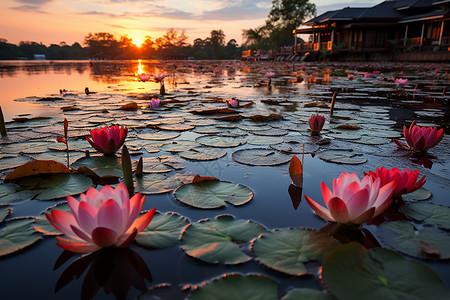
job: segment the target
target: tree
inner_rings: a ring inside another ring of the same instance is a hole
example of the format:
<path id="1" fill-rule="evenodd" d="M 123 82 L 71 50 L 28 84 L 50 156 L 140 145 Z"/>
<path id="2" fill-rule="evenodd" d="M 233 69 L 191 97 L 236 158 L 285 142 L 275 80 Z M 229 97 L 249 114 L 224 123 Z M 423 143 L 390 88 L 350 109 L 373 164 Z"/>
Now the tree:
<path id="1" fill-rule="evenodd" d="M 189 37 L 185 35 L 185 31 L 183 30 L 180 32 L 172 28 L 170 28 L 163 37 L 156 39 L 155 43 L 157 48 L 160 49 L 180 48 L 185 46 L 187 45 L 186 41 Z"/>
<path id="2" fill-rule="evenodd" d="M 311 3 L 307 0 L 273 0 L 271 11 L 270 11 L 265 25 L 252 29 L 248 29 L 243 31 L 244 44 L 251 49 L 262 49 L 277 48 L 281 46 L 289 45 L 293 45 L 293 31 L 304 22 L 306 18 L 314 16 L 316 12 L 315 4 Z"/>
<path id="3" fill-rule="evenodd" d="M 302 24 L 306 18 L 314 16 L 316 13 L 316 7 L 314 3 L 310 3 L 309 0 L 272 0 L 272 7 L 269 13 L 267 22 L 273 26 L 278 29 L 284 29 L 292 31 Z"/>
<path id="4" fill-rule="evenodd" d="M 89 33 L 85 38 L 85 43 L 89 48 L 89 56 L 95 58 L 104 58 L 111 59 L 116 57 L 119 53 L 119 43 L 116 39 L 113 34 L 105 32 L 95 33 L 96 34 Z"/>

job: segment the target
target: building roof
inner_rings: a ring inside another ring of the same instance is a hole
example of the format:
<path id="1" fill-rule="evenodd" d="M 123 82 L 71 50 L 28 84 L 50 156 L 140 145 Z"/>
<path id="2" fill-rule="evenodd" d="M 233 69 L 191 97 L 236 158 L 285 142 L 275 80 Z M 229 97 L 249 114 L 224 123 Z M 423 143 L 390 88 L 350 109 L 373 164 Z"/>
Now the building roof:
<path id="1" fill-rule="evenodd" d="M 394 9 L 393 6 L 397 4 L 397 1 L 385 1 L 381 3 L 370 8 L 363 13 L 360 17 L 360 19 L 368 20 L 369 19 L 385 20 L 386 19 L 401 19 L 405 15 L 400 12 Z"/>
<path id="2" fill-rule="evenodd" d="M 429 7 L 433 4 L 433 0 L 398 0 L 393 6 L 393 8 L 397 10 L 397 11 L 410 9 L 413 8 L 417 9 L 420 8 L 425 8 Z"/>
<path id="3" fill-rule="evenodd" d="M 408 16 L 403 18 L 398 22 L 401 23 L 409 23 L 414 22 L 427 20 L 438 19 L 450 16 L 450 11 L 448 10 L 436 10 L 431 12 L 418 15 Z"/>

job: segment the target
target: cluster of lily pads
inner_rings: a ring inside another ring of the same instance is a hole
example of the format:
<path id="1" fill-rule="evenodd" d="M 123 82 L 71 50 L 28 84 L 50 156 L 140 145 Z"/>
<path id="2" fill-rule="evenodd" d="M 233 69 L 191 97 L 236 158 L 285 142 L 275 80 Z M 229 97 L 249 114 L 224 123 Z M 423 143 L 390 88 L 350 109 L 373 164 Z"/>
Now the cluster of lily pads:
<path id="1" fill-rule="evenodd" d="M 359 145 L 381 149 L 400 136 L 385 118 L 387 113 L 384 109 L 372 110 L 375 116 L 358 109 L 356 105 L 338 102 L 335 113 L 325 125 L 325 117 L 315 114 L 328 112 L 329 105 L 308 100 L 287 102 L 276 100 L 225 99 L 218 97 L 198 98 L 200 93 L 189 92 L 162 96 L 158 106 L 148 105 L 156 95 L 136 95 L 131 104 L 126 97 L 115 95 L 88 95 L 82 98 L 44 99 L 28 98 L 23 101 L 47 102 L 51 107 L 62 108 L 70 126 L 68 133 L 66 123 L 58 120 L 26 120 L 27 130 L 15 124 L 8 127 L 10 138 L 1 148 L 3 153 L 22 154 L 3 158 L 7 170 L 17 167 L 5 177 L 0 202 L 9 204 L 30 199 L 50 200 L 68 196 L 68 202 L 49 209 L 37 219 L 20 219 L 7 221 L 5 231 L 1 233 L 0 242 L 12 233 L 20 233 L 18 241 L 13 241 L 3 255 L 16 251 L 38 240 L 40 236 L 30 225 L 45 235 L 59 235 L 62 231 L 68 238 L 58 237 L 60 245 L 71 251 L 88 252 L 111 246 L 125 246 L 135 238 L 138 244 L 147 248 L 164 248 L 179 243 L 186 254 L 207 263 L 220 264 L 239 264 L 255 259 L 263 265 L 278 272 L 296 276 L 311 274 L 310 263 L 319 262 L 323 279 L 330 292 L 338 298 L 356 298 L 368 292 L 369 287 L 377 296 L 385 291 L 400 295 L 410 288 L 416 288 L 418 296 L 430 297 L 448 294 L 447 288 L 429 269 L 390 250 L 379 248 L 367 249 L 357 243 L 344 243 L 336 234 L 301 228 L 269 229 L 255 221 L 237 219 L 230 215 L 223 215 L 193 223 L 177 213 L 149 211 L 135 221 L 144 204 L 141 194 L 173 193 L 176 200 L 185 205 L 200 209 L 223 208 L 227 203 L 237 206 L 246 204 L 255 197 L 250 187 L 207 177 L 193 176 L 194 172 L 179 173 L 185 166 L 184 160 L 195 161 L 217 160 L 227 155 L 227 149 L 241 147 L 230 155 L 238 163 L 253 166 L 273 166 L 288 163 L 294 154 L 310 153 L 325 161 L 347 165 L 366 163 L 357 150 Z M 378 168 L 375 172 L 369 172 L 361 182 L 357 176 L 344 173 L 333 182 L 333 192 L 322 182 L 322 192 L 327 210 L 305 195 L 307 201 L 318 215 L 328 221 L 361 224 L 379 215 L 391 205 L 393 193 L 396 197 L 418 190 L 428 198 L 428 192 L 421 187 L 425 182 L 424 177 L 418 180 L 418 171 Z M 417 229 L 406 221 L 392 221 L 380 224 L 379 230 L 394 238 L 386 241 L 387 245 L 405 254 L 426 259 L 448 259 L 448 235 L 430 228 Z M 241 297 L 251 292 L 252 297 L 277 299 L 277 283 L 271 279 L 260 275 L 229 274 L 204 285 L 191 287 L 190 299 L 205 299 L 232 289 Z M 448 222 L 436 216 L 435 211 L 449 208 L 433 204 L 407 203 L 399 208 L 408 217 L 449 230 Z M 409 149 L 421 151 L 436 145 L 444 134 L 436 129 L 417 129 L 412 125 L 405 137 L 410 148 L 404 147 L 400 155 L 409 155 Z M 138 193 L 130 198 L 122 182 L 114 190 L 107 184 L 115 184 L 124 178 L 124 156 L 111 155 L 118 151 L 124 142 L 133 157 L 144 157 L 133 162 L 132 188 Z M 282 299 L 288 299 L 316 293 L 316 297 L 330 298 L 331 294 L 310 290 L 292 290 Z M 43 140 L 63 130 L 65 147 L 59 147 Z M 367 269 L 367 281 L 358 281 L 358 287 L 342 278 L 358 278 L 361 264 Z M 298 166 L 290 167 L 293 182 L 301 188 L 303 177 Z M 32 165 L 38 172 L 27 170 L 20 175 L 26 160 L 32 160 Z M 93 124 L 106 126 L 91 131 L 91 139 L 84 138 Z M 367 117 L 376 119 L 377 126 L 365 127 Z M 90 155 L 90 145 L 106 155 Z M 178 136 L 189 132 L 194 132 L 195 140 Z M 284 106 L 301 107 L 300 111 L 283 110 Z M 65 103 L 76 100 L 70 110 L 64 110 Z M 172 155 L 152 156 L 160 151 L 167 151 Z M 60 165 L 70 160 L 75 160 L 67 169 Z M 2 207 L 4 217 L 10 213 L 10 207 Z M 378 155 L 389 155 L 396 150 L 392 148 Z M 58 159 L 62 163 L 42 162 L 48 159 Z M 93 185 L 105 185 L 101 191 L 94 190 Z M 250 253 L 240 246 L 248 244 L 251 249 Z M 79 201 L 70 196 L 83 193 Z M 47 223 L 45 215 L 55 227 L 57 232 Z M 114 115 L 104 114 L 103 110 L 114 111 Z M 397 277 L 407 278 L 397 285 Z"/>

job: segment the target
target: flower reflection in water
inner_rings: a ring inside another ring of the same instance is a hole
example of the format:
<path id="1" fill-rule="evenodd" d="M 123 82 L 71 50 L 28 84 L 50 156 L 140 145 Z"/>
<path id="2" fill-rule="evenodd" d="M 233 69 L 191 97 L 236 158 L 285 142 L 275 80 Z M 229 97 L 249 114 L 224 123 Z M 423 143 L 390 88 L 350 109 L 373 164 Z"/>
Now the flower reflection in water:
<path id="1" fill-rule="evenodd" d="M 66 268 L 60 276 L 55 288 L 55 292 L 57 292 L 70 283 L 73 279 L 78 278 L 88 269 L 81 288 L 81 299 L 92 299 L 102 286 L 106 294 L 112 294 L 118 299 L 126 299 L 131 287 L 133 287 L 140 291 L 145 291 L 147 287 L 145 280 L 152 282 L 152 275 L 144 260 L 135 252 L 129 248 L 114 248 L 110 247 L 99 250 L 88 255 L 79 257 Z M 60 256 L 55 265 L 55 270 L 63 264 L 72 256 L 70 252 L 64 251 Z"/>
<path id="2" fill-rule="evenodd" d="M 302 195 L 302 190 L 304 189 L 293 184 L 290 184 L 288 188 L 288 192 L 290 196 L 294 209 L 296 211 L 301 201 Z"/>
<path id="3" fill-rule="evenodd" d="M 379 243 L 369 230 L 365 228 L 359 227 L 352 227 L 341 225 L 343 224 L 329 222 L 323 227 L 318 231 L 326 233 L 332 236 L 338 240 L 342 243 L 349 243 L 355 241 L 359 242 L 362 245 L 367 248 L 382 247 Z"/>

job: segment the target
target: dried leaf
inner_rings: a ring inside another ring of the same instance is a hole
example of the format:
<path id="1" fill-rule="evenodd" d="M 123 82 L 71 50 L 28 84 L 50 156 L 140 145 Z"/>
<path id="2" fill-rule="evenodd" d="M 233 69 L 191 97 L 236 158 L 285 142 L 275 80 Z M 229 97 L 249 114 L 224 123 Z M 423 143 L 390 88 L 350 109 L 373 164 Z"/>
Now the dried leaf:
<path id="1" fill-rule="evenodd" d="M 50 174 L 70 173 L 70 169 L 63 164 L 52 160 L 37 160 L 35 161 L 28 162 L 18 167 L 7 175 L 4 180 L 5 182 L 10 181 L 21 179 L 21 178 L 35 175 Z"/>

